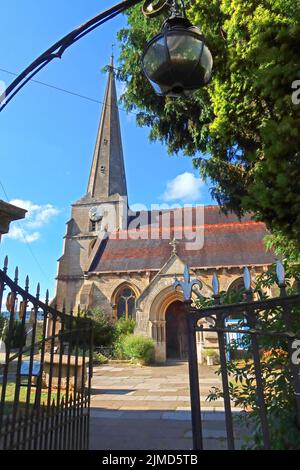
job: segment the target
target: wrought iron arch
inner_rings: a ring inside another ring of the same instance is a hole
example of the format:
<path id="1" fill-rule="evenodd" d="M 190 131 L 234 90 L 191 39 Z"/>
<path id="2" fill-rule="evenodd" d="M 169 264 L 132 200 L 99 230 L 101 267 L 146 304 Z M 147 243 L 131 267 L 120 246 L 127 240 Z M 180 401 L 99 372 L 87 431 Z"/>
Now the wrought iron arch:
<path id="1" fill-rule="evenodd" d="M 42 54 L 23 71 L 18 76 L 7 88 L 0 96 L 0 112 L 2 111 L 18 92 L 46 66 L 55 59 L 61 59 L 64 53 L 69 47 L 106 22 L 112 19 L 128 9 L 140 3 L 143 0 L 124 0 L 107 10 L 99 14 L 71 32 L 57 42 Z"/>

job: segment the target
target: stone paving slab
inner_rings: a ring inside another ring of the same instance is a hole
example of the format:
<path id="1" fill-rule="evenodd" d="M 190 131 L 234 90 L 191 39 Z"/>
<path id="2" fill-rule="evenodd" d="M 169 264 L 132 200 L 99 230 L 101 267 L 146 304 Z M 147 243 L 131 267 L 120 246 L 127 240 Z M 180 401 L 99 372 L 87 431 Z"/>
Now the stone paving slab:
<path id="1" fill-rule="evenodd" d="M 125 419 L 132 419 L 133 413 L 128 414 L 123 410 L 108 410 L 92 408 L 91 411 L 91 418 L 96 418 Z M 225 423 L 225 413 L 222 411 L 202 411 L 201 417 L 204 422 L 212 422 Z M 145 409 L 145 413 L 138 412 L 137 415 L 144 419 L 161 419 L 167 413 L 163 411 L 155 411 L 148 413 Z M 175 411 L 188 412 L 183 416 L 186 416 L 188 421 L 190 420 L 190 408 L 179 408 Z M 180 420 L 182 420 L 183 413 L 169 412 L 170 416 L 170 419 L 176 420 L 176 416 L 178 415 Z"/>
<path id="2" fill-rule="evenodd" d="M 174 363 L 163 366 L 157 366 L 146 368 L 124 365 L 99 367 L 95 369 L 92 387 L 91 414 L 91 449 L 108 450 L 188 450 L 192 448 L 191 420 L 188 372 L 187 363 Z M 201 367 L 200 371 L 201 381 L 200 386 L 204 441 L 205 449 L 226 449 L 225 415 L 222 400 L 210 403 L 206 401 L 207 395 L 213 386 L 221 386 L 220 378 L 214 374 L 215 368 Z"/>
<path id="3" fill-rule="evenodd" d="M 165 421 L 163 426 L 157 419 L 141 419 L 138 415 L 135 419 L 91 419 L 92 434 L 91 435 L 90 446 L 92 450 L 146 450 L 177 449 L 188 450 L 192 448 L 192 440 L 184 435 L 190 430 L 190 423 L 180 423 L 174 426 L 174 422 L 169 421 Z"/>
<path id="4" fill-rule="evenodd" d="M 192 435 L 190 422 L 183 420 L 174 420 L 170 419 L 160 420 L 153 414 L 152 420 L 148 418 L 144 419 L 144 414 L 132 412 L 131 418 L 119 419 L 118 415 L 113 419 L 107 419 L 104 417 L 101 419 L 91 419 L 92 430 L 94 431 L 91 437 L 91 450 L 97 450 L 192 450 Z M 205 428 L 203 434 L 205 450 L 225 450 L 227 446 L 226 434 L 224 429 L 209 429 Z M 238 438 L 236 441 L 236 447 L 240 448 L 241 442 Z"/>

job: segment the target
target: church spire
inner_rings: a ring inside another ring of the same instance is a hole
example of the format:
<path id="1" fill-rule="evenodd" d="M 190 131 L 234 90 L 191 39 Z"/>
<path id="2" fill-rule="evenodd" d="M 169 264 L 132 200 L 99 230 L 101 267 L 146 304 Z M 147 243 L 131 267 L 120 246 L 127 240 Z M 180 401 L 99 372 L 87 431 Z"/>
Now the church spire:
<path id="1" fill-rule="evenodd" d="M 109 73 L 102 113 L 99 127 L 89 181 L 87 190 L 88 196 L 96 200 L 100 200 L 114 195 L 127 196 L 127 188 L 122 146 L 122 141 L 118 108 L 116 87 L 114 69 L 114 60 L 112 55 L 109 67 L 108 66 Z"/>

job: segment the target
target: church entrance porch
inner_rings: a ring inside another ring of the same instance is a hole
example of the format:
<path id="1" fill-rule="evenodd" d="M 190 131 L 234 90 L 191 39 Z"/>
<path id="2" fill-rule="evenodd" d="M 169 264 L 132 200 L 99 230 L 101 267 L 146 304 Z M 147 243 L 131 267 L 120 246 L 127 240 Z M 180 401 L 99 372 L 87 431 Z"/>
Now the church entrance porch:
<path id="1" fill-rule="evenodd" d="M 188 360 L 188 338 L 187 331 L 186 314 L 184 308 L 184 304 L 180 301 L 174 301 L 168 308 L 166 312 L 166 351 L 167 359 L 171 359 Z"/>

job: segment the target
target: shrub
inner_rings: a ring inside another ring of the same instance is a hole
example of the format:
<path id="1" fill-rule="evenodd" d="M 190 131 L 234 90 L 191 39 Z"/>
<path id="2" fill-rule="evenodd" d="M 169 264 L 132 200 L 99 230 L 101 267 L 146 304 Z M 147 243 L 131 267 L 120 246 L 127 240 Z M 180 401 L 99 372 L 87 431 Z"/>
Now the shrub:
<path id="1" fill-rule="evenodd" d="M 103 365 L 108 363 L 108 358 L 103 355 L 102 353 L 98 352 L 94 352 L 93 357 L 94 363 L 99 365 Z"/>
<path id="2" fill-rule="evenodd" d="M 2 339 L 4 332 L 6 324 L 6 320 L 4 316 L 0 314 L 0 339 Z"/>
<path id="3" fill-rule="evenodd" d="M 214 349 L 204 349 L 202 354 L 203 354 L 204 357 L 211 357 L 215 358 L 219 357 L 218 351 Z"/>
<path id="4" fill-rule="evenodd" d="M 125 356 L 132 360 L 145 364 L 149 364 L 153 361 L 154 357 L 154 352 L 155 348 L 153 340 L 149 338 L 142 336 L 137 336 L 132 335 L 128 336 L 124 336 L 121 341 L 121 343 Z"/>
<path id="5" fill-rule="evenodd" d="M 262 350 L 261 355 L 262 360 L 263 362 L 267 362 L 269 359 L 270 361 L 275 357 L 279 357 L 281 356 L 287 359 L 288 361 L 288 352 L 283 350 L 284 349 L 276 349 L 272 348 L 268 350 Z"/>
<path id="6" fill-rule="evenodd" d="M 111 320 L 101 309 L 95 308 L 90 311 L 88 315 L 93 321 L 94 337 L 94 346 L 111 346 L 115 338 L 115 327 Z"/>
<path id="7" fill-rule="evenodd" d="M 125 335 L 121 337 L 114 343 L 114 357 L 119 360 L 124 360 L 128 359 L 128 355 L 127 357 L 124 350 L 124 341 L 127 336 Z"/>
<path id="8" fill-rule="evenodd" d="M 114 353 L 115 358 L 121 360 L 129 359 L 126 355 L 124 349 L 124 343 L 126 336 L 133 335 L 136 324 L 135 320 L 131 319 L 125 320 L 127 319 L 123 316 L 116 322 L 115 327 Z"/>
<path id="9" fill-rule="evenodd" d="M 135 320 L 131 319 L 126 320 L 126 317 L 122 317 L 116 322 L 115 327 L 116 335 L 116 339 L 119 339 L 121 336 L 132 335 L 134 332 L 136 324 Z"/>
<path id="10" fill-rule="evenodd" d="M 26 342 L 26 332 L 24 326 L 23 326 L 21 321 L 17 320 L 16 319 L 13 323 L 12 328 L 10 335 L 10 348 L 13 349 L 18 349 L 25 346 Z M 3 332 L 3 340 L 5 343 L 7 348 L 8 346 L 8 341 L 9 325 L 7 321 Z"/>

